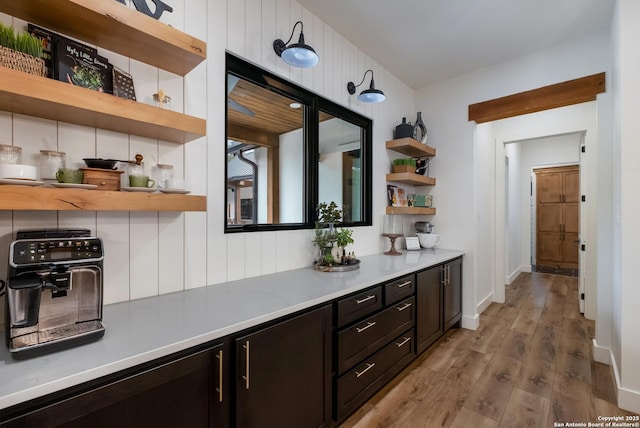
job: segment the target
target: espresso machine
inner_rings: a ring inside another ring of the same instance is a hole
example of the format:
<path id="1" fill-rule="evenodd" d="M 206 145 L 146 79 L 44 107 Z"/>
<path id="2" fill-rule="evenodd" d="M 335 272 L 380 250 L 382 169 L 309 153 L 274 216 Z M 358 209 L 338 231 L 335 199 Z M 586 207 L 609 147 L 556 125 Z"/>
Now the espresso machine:
<path id="1" fill-rule="evenodd" d="M 31 357 L 98 339 L 104 335 L 105 328 L 102 322 L 103 296 L 103 265 L 104 253 L 102 239 L 92 236 L 88 229 L 18 230 L 15 241 L 10 244 L 5 317 L 5 334 L 6 344 L 13 358 Z"/>

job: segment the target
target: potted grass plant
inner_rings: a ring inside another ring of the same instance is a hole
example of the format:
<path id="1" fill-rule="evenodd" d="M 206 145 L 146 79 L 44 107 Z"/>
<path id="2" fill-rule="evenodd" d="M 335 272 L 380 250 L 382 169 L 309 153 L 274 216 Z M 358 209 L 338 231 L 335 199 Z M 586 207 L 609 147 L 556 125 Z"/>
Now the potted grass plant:
<path id="1" fill-rule="evenodd" d="M 399 158 L 393 160 L 393 172 L 396 173 L 410 172 L 415 173 L 416 169 L 416 159 L 410 158 Z"/>
<path id="2" fill-rule="evenodd" d="M 0 66 L 17 70 L 40 76 L 45 76 L 44 60 L 42 59 L 43 51 L 43 44 L 41 40 L 25 31 L 16 33 L 12 27 L 6 26 L 0 23 Z"/>

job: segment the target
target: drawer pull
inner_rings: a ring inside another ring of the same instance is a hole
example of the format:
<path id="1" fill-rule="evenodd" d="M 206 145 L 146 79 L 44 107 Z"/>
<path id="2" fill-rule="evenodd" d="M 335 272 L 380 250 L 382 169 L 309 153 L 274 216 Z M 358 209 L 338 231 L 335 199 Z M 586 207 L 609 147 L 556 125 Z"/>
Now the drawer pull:
<path id="1" fill-rule="evenodd" d="M 368 295 L 368 296 L 364 298 L 359 300 L 355 300 L 356 304 L 361 304 L 368 301 L 376 298 L 376 295 Z"/>
<path id="2" fill-rule="evenodd" d="M 218 386 L 216 389 L 218 393 L 218 400 L 219 402 L 223 402 L 223 350 L 220 350 L 216 356 L 218 360 L 218 375 L 219 377 Z"/>
<path id="3" fill-rule="evenodd" d="M 363 371 L 359 372 L 355 371 L 354 373 L 355 373 L 357 378 L 361 377 L 364 374 L 375 366 L 375 363 L 367 363 L 367 366 Z"/>
<path id="4" fill-rule="evenodd" d="M 367 325 L 363 327 L 360 328 L 356 327 L 357 334 L 358 333 L 360 333 L 372 327 L 377 323 L 375 322 L 367 322 Z"/>
<path id="5" fill-rule="evenodd" d="M 396 343 L 397 347 L 399 348 L 401 347 L 410 341 L 412 339 L 409 337 L 405 337 L 403 341 L 400 343 Z"/>
<path id="6" fill-rule="evenodd" d="M 412 304 L 410 303 L 405 303 L 404 305 L 400 307 L 396 307 L 396 308 L 398 311 L 402 311 L 412 306 Z"/>
<path id="7" fill-rule="evenodd" d="M 398 288 L 402 288 L 408 285 L 411 285 L 412 282 L 410 280 L 399 284 L 396 284 L 397 289 Z"/>
<path id="8" fill-rule="evenodd" d="M 250 342 L 247 340 L 243 346 L 246 352 L 245 367 L 245 375 L 241 377 L 245 380 L 245 389 L 249 391 L 250 385 L 249 377 L 250 369 Z"/>

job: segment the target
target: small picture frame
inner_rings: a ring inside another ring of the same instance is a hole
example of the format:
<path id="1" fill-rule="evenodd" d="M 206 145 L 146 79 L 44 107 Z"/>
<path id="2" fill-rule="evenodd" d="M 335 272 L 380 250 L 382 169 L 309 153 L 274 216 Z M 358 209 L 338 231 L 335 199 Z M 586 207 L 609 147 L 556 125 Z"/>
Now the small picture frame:
<path id="1" fill-rule="evenodd" d="M 433 205 L 433 196 L 431 195 L 425 195 L 425 207 L 432 207 Z"/>
<path id="2" fill-rule="evenodd" d="M 420 250 L 420 246 L 418 237 L 406 237 L 405 240 L 406 245 L 406 249 L 409 251 L 413 251 Z"/>

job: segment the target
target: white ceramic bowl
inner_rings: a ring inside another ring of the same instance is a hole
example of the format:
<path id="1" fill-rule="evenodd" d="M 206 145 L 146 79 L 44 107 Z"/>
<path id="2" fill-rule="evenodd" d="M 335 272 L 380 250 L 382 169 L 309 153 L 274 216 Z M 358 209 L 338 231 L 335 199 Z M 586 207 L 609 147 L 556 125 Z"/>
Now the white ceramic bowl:
<path id="1" fill-rule="evenodd" d="M 426 233 L 416 233 L 421 246 L 428 249 L 433 248 L 439 244 L 441 240 L 440 234 Z"/>
<path id="2" fill-rule="evenodd" d="M 0 178 L 7 179 L 16 179 L 37 180 L 37 169 L 35 166 L 20 164 L 0 164 Z"/>

